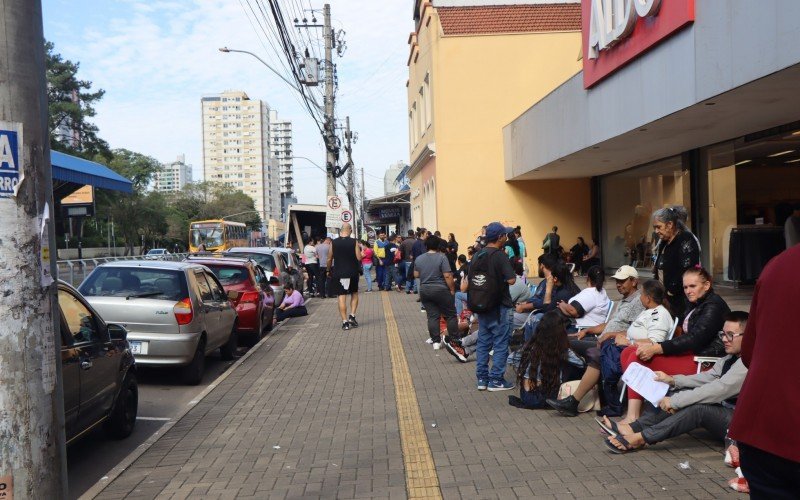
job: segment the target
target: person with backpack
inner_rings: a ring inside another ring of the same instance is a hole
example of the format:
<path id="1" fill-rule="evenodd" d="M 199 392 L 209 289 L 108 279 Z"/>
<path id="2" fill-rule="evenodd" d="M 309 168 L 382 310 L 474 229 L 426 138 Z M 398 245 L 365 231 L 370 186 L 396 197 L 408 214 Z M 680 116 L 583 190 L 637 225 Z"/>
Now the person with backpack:
<path id="1" fill-rule="evenodd" d="M 555 254 L 559 254 L 560 242 L 560 237 L 557 233 L 558 229 L 557 225 L 552 227 L 552 232 L 547 234 L 543 241 L 542 249 L 546 253 Z"/>
<path id="2" fill-rule="evenodd" d="M 378 234 L 378 238 L 373 245 L 373 249 L 375 261 L 376 277 L 376 281 L 378 285 L 378 290 L 383 290 L 386 278 L 386 256 L 387 258 L 386 247 L 390 244 L 386 239 L 386 233 L 382 231 Z"/>
<path id="3" fill-rule="evenodd" d="M 512 322 L 512 303 L 509 288 L 516 280 L 516 275 L 503 248 L 508 234 L 514 230 L 494 221 L 486 227 L 486 247 L 476 253 L 470 265 L 467 292 L 469 309 L 478 315 L 479 330 L 478 337 L 476 374 L 478 390 L 501 391 L 513 389 L 515 385 L 505 379 L 505 373 Z M 491 372 L 488 367 L 489 355 L 490 350 L 494 351 Z"/>

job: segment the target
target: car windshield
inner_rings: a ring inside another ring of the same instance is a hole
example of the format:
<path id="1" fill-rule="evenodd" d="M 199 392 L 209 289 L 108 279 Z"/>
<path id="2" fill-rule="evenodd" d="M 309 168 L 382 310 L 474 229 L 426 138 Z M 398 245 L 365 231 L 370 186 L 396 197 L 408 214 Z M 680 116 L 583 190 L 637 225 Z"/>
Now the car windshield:
<path id="1" fill-rule="evenodd" d="M 149 255 L 153 255 L 164 254 L 166 250 L 162 249 L 151 249 L 148 253 Z"/>
<path id="2" fill-rule="evenodd" d="M 205 264 L 217 277 L 222 285 L 225 286 L 238 285 L 249 281 L 250 275 L 249 271 L 246 267 L 236 266 L 217 265 L 211 264 Z"/>
<path id="3" fill-rule="evenodd" d="M 191 232 L 191 242 L 193 246 L 198 247 L 203 244 L 208 248 L 221 246 L 223 243 L 223 232 L 221 227 L 219 224 L 213 225 L 202 225 L 207 227 L 192 227 Z"/>
<path id="4" fill-rule="evenodd" d="M 253 260 L 261 266 L 268 272 L 273 272 L 275 268 L 275 261 L 273 255 L 258 253 L 231 251 L 230 254 L 236 254 L 236 256 L 243 256 L 249 258 Z"/>
<path id="5" fill-rule="evenodd" d="M 99 296 L 123 297 L 129 300 L 144 298 L 162 300 L 179 301 L 189 296 L 185 276 L 182 271 L 166 269 L 151 269 L 136 267 L 129 268 L 123 267 L 101 267 L 94 270 L 85 281 L 80 285 L 79 290 L 86 297 Z"/>

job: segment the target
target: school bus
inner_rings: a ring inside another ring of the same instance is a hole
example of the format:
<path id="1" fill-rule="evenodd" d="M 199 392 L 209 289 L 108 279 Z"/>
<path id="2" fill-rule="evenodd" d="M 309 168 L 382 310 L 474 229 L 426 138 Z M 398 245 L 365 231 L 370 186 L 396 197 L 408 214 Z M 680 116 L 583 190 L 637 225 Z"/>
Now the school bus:
<path id="1" fill-rule="evenodd" d="M 190 252 L 206 251 L 211 252 L 220 252 L 225 251 L 233 247 L 238 247 L 247 246 L 248 240 L 246 225 L 242 223 L 222 220 L 204 220 L 190 222 L 189 239 L 189 248 Z"/>

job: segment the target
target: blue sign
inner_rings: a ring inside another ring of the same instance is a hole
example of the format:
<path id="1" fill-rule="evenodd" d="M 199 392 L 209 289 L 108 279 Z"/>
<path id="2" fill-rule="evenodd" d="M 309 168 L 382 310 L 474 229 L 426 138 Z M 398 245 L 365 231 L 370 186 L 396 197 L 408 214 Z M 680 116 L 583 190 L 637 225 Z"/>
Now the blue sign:
<path id="1" fill-rule="evenodd" d="M 0 197 L 11 197 L 15 195 L 15 190 L 20 180 L 21 168 L 20 160 L 21 132 L 21 124 L 16 124 L 4 122 L 0 122 Z"/>

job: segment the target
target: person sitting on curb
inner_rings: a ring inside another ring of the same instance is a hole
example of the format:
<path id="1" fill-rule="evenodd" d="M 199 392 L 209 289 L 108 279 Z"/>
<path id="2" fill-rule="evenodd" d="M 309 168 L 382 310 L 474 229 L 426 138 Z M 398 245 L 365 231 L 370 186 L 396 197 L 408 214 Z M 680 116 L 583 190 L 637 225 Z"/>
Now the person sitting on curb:
<path id="1" fill-rule="evenodd" d="M 585 362 L 569 349 L 566 327 L 570 322 L 559 311 L 553 310 L 545 314 L 540 321 L 536 334 L 525 345 L 522 350 L 522 356 L 518 373 L 518 382 L 520 386 L 520 397 L 509 396 L 509 404 L 516 407 L 530 409 L 546 408 L 545 399 L 556 397 L 563 381 L 579 379 L 585 368 Z"/>
<path id="2" fill-rule="evenodd" d="M 280 306 L 275 311 L 277 323 L 287 318 L 293 317 L 306 316 L 308 313 L 304 303 L 304 299 L 302 294 L 296 290 L 291 282 L 287 282 L 283 287 L 285 292 L 284 298 Z"/>
<path id="3" fill-rule="evenodd" d="M 742 311 L 726 313 L 723 330 L 718 334 L 724 345 L 726 356 L 717 361 L 711 370 L 694 375 L 679 375 L 671 376 L 661 371 L 655 372 L 657 380 L 668 384 L 677 391 L 659 401 L 660 410 L 647 413 L 629 425 L 613 422 L 606 417 L 597 419 L 599 425 L 610 435 L 604 443 L 614 453 L 625 453 L 687 433 L 698 428 L 704 428 L 721 442 L 725 438 L 734 413 L 736 401 L 748 371 L 740 358 L 745 327 L 749 314 Z"/>
<path id="4" fill-rule="evenodd" d="M 576 319 L 575 325 L 570 327 L 576 334 L 578 330 L 586 328 L 596 327 L 605 322 L 609 306 L 609 298 L 604 288 L 605 272 L 601 266 L 594 266 L 587 271 L 587 287 L 568 300 L 557 304 L 561 312 L 568 317 Z"/>

